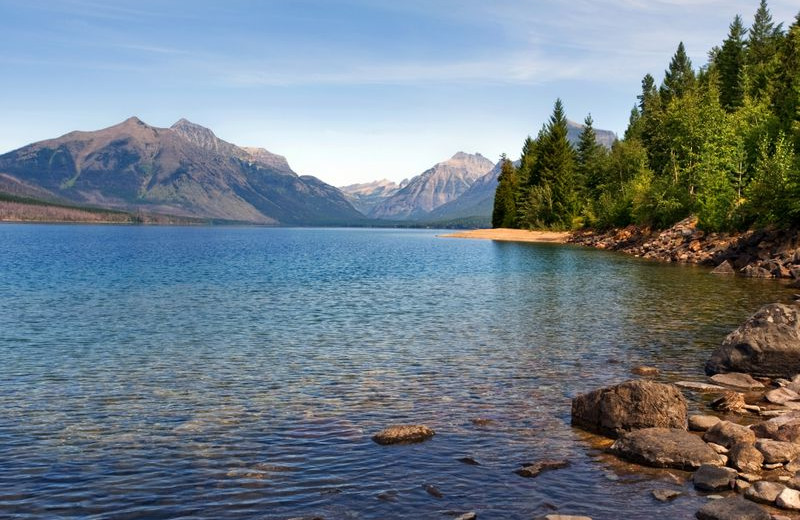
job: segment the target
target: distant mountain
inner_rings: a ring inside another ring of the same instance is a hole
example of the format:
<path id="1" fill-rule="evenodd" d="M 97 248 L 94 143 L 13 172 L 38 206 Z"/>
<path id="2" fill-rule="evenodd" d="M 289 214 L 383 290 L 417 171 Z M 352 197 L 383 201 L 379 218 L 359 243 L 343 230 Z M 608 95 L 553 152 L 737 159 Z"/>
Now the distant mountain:
<path id="1" fill-rule="evenodd" d="M 428 221 L 432 223 L 470 219 L 471 224 L 482 222 L 490 224 L 494 201 L 494 196 L 497 186 L 501 163 L 497 164 L 493 170 L 473 183 L 467 191 L 454 200 L 437 208 L 428 215 Z M 568 130 L 568 139 L 575 147 L 579 141 L 579 137 L 585 126 L 568 120 L 567 124 Z M 595 129 L 598 143 L 609 149 L 616 139 L 616 134 L 607 130 Z M 519 166 L 519 161 L 515 161 L 515 166 Z"/>
<path id="2" fill-rule="evenodd" d="M 93 132 L 71 132 L 61 137 L 32 144 L 0 156 L 0 191 L 5 189 L 15 194 L 115 209 L 269 224 L 304 225 L 347 224 L 365 220 L 338 189 L 310 176 L 301 177 L 292 171 L 285 158 L 259 148 L 242 148 L 220 139 L 209 129 L 182 119 L 169 128 L 155 128 L 134 117 L 114 126 Z"/>
<path id="3" fill-rule="evenodd" d="M 575 147 L 579 143 L 580 135 L 585 127 L 585 125 L 569 120 L 567 120 L 567 127 L 568 133 L 567 138 Z M 610 149 L 617 138 L 616 134 L 611 131 L 594 128 L 597 142 L 608 149 Z"/>
<path id="4" fill-rule="evenodd" d="M 389 180 L 384 179 L 377 181 L 349 185 L 338 188 L 343 192 L 354 207 L 362 213 L 366 215 L 377 205 L 397 192 L 408 184 L 408 179 L 402 181 L 399 185 Z"/>
<path id="5" fill-rule="evenodd" d="M 462 195 L 479 178 L 483 176 L 494 167 L 494 163 L 479 154 L 469 154 L 459 151 L 451 159 L 437 164 L 423 173 L 411 179 L 406 185 L 372 208 L 368 215 L 373 218 L 395 220 L 425 219 L 430 212 Z"/>

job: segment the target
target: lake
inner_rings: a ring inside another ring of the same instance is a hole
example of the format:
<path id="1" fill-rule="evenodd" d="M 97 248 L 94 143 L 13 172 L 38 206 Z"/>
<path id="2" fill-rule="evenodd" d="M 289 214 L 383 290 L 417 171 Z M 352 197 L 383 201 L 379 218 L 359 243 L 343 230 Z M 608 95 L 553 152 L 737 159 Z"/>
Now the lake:
<path id="1" fill-rule="evenodd" d="M 681 472 L 645 471 L 617 463 L 593 447 L 592 439 L 569 426 L 571 396 L 631 378 L 630 368 L 645 363 L 662 369 L 661 381 L 703 380 L 702 366 L 713 348 L 761 304 L 790 299 L 791 293 L 777 282 L 716 277 L 703 268 L 660 264 L 573 246 L 444 239 L 429 230 L 24 225 L 0 226 L 0 517 L 31 518 L 344 518 L 450 518 L 457 512 L 476 511 L 479 519 L 529 518 L 555 511 L 600 519 L 631 518 L 690 518 L 705 499 L 670 476 Z M 437 430 L 434 439 L 418 445 L 378 446 L 369 437 L 392 423 L 423 423 Z M 572 466 L 525 480 L 512 472 L 523 463 L 553 457 L 570 459 Z M 649 492 L 657 487 L 680 489 L 686 493 L 668 505 L 655 502 Z M 442 493 L 440 499 L 427 492 L 433 485 Z M 479 466 L 458 461 L 472 456 Z"/>

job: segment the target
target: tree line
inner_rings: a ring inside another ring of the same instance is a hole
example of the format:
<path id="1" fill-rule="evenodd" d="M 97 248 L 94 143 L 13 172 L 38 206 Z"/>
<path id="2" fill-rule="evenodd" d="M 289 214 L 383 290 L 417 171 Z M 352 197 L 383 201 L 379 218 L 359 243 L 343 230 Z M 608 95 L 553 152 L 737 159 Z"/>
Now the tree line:
<path id="1" fill-rule="evenodd" d="M 800 224 L 800 106 L 800 12 L 788 29 L 774 22 L 766 1 L 762 0 L 748 29 L 739 15 L 735 16 L 726 39 L 708 53 L 708 63 L 696 70 L 680 42 L 659 86 L 652 74 L 645 75 L 623 139 L 618 139 L 609 150 L 597 143 L 591 116 L 587 116 L 576 147 L 567 141 L 567 120 L 562 100 L 556 100 L 553 113 L 536 138 L 526 138 L 518 163 L 503 156 L 492 216 L 492 226 L 543 229 L 612 228 L 634 224 L 655 228 L 665 228 L 694 213 L 700 227 L 708 231 L 724 231 L 759 226 L 788 226 Z"/>

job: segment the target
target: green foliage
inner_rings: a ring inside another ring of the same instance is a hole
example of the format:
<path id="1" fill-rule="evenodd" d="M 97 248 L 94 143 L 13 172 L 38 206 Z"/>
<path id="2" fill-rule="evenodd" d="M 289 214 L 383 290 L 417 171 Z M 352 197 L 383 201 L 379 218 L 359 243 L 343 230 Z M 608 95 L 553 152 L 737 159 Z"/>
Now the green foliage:
<path id="1" fill-rule="evenodd" d="M 800 225 L 800 161 L 794 150 L 800 149 L 800 14 L 784 35 L 781 24 L 774 23 L 765 0 L 760 1 L 749 35 L 740 17 L 736 17 L 724 42 L 709 53 L 709 63 L 695 72 L 681 42 L 659 86 L 651 74 L 645 75 L 623 141 L 616 142 L 609 151 L 597 145 L 592 118 L 588 117 L 575 151 L 566 141 L 566 119 L 561 101 L 556 102 L 553 114 L 536 138 L 525 141 L 513 199 L 518 227 L 562 229 L 585 225 L 597 228 L 618 227 L 633 224 L 658 228 L 667 227 L 695 212 L 700 227 L 709 231 L 724 231 L 752 225 Z M 501 197 L 510 214 L 508 193 Z"/>
<path id="2" fill-rule="evenodd" d="M 509 161 L 504 155 L 501 159 L 501 171 L 498 178 L 498 186 L 495 193 L 495 198 L 492 217 L 492 228 L 505 228 L 514 227 L 517 219 L 517 213 L 515 197 L 518 186 L 517 174 L 516 170 L 510 160 Z"/>

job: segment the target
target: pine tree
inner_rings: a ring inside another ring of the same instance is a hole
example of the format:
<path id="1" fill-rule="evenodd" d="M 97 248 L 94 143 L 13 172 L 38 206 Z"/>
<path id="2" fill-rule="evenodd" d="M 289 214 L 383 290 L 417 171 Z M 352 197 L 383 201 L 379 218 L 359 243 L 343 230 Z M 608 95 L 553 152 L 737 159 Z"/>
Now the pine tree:
<path id="1" fill-rule="evenodd" d="M 773 57 L 777 48 L 777 44 L 782 35 L 782 24 L 775 25 L 773 21 L 772 16 L 768 8 L 766 0 L 761 0 L 759 7 L 755 14 L 753 24 L 749 32 L 749 37 L 747 43 L 747 61 L 749 65 L 763 64 L 769 62 Z"/>
<path id="2" fill-rule="evenodd" d="M 574 151 L 567 138 L 568 133 L 567 122 L 562 101 L 558 98 L 539 147 L 537 170 L 541 179 L 541 185 L 549 187 L 552 197 L 552 213 L 541 220 L 547 225 L 557 227 L 571 227 L 571 221 L 576 212 L 576 196 L 574 173 L 575 164 L 574 157 Z"/>
<path id="3" fill-rule="evenodd" d="M 597 143 L 596 134 L 593 128 L 593 120 L 590 113 L 584 120 L 584 127 L 580 135 L 577 148 L 576 177 L 576 184 L 583 187 L 587 198 L 595 198 L 598 194 L 599 188 L 602 183 L 602 160 L 605 150 L 601 145 Z"/>
<path id="4" fill-rule="evenodd" d="M 681 41 L 670 63 L 668 70 L 665 71 L 665 77 L 660 90 L 662 99 L 665 104 L 674 98 L 682 98 L 694 85 L 696 80 L 691 61 L 686 53 L 684 44 Z"/>
<path id="5" fill-rule="evenodd" d="M 773 102 L 774 110 L 783 131 L 788 135 L 793 136 L 794 145 L 800 148 L 800 12 L 783 40 L 778 58 L 780 63 L 776 85 L 776 89 Z"/>
<path id="6" fill-rule="evenodd" d="M 649 73 L 645 75 L 642 81 L 642 93 L 637 98 L 639 101 L 638 107 L 641 114 L 645 113 L 647 106 L 652 104 L 652 102 L 658 94 L 658 89 L 657 89 L 654 77 Z"/>
<path id="7" fill-rule="evenodd" d="M 518 187 L 517 173 L 511 161 L 504 154 L 501 158 L 501 169 L 498 179 L 498 185 L 496 190 L 492 218 L 492 228 L 508 228 L 516 226 L 517 214 L 515 198 Z"/>
<path id="8" fill-rule="evenodd" d="M 724 42 L 716 62 L 719 75 L 720 104 L 729 112 L 733 111 L 742 105 L 745 91 L 745 43 L 744 39 L 747 32 L 740 16 L 738 14 L 731 24 L 728 36 Z"/>

